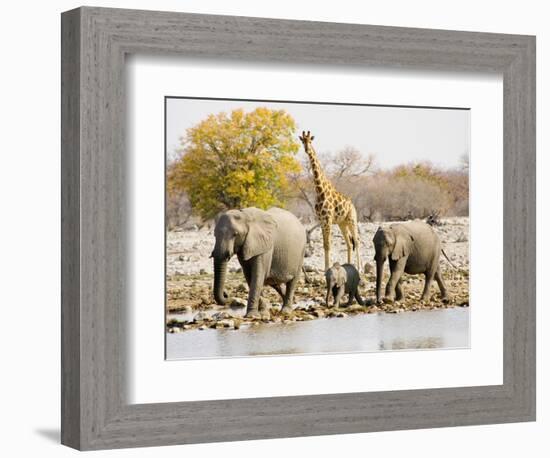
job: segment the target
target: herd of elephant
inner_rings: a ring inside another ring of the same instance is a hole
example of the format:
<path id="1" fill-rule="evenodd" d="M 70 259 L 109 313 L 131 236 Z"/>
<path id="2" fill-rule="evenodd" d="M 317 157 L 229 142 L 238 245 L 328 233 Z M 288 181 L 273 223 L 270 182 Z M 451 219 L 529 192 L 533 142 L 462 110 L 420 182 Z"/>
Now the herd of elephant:
<path id="1" fill-rule="evenodd" d="M 229 299 L 224 289 L 228 262 L 233 255 L 237 256 L 249 288 L 246 317 L 259 318 L 264 304 L 260 297 L 263 287 L 267 285 L 275 289 L 282 298 L 282 313 L 291 312 L 294 295 L 302 269 L 306 244 L 306 230 L 297 217 L 288 211 L 280 208 L 272 208 L 266 211 L 252 207 L 243 209 L 227 211 L 218 216 L 215 226 L 215 246 L 212 252 L 214 263 L 214 299 L 220 305 L 224 305 Z M 392 224 L 386 227 L 379 227 L 373 239 L 376 264 L 376 303 L 403 299 L 402 283 L 404 274 L 425 274 L 425 282 L 421 300 L 428 301 L 431 282 L 435 279 L 439 287 L 443 301 L 448 301 L 448 293 L 440 271 L 439 260 L 442 251 L 439 237 L 431 226 L 421 221 Z M 350 263 L 341 265 L 336 263 L 325 272 L 327 283 L 327 307 L 332 293 L 335 307 L 339 305 L 344 294 L 348 294 L 348 304 L 352 303 L 354 299 L 363 304 L 358 291 L 360 276 L 358 269 Z M 382 282 L 384 263 L 388 258 L 391 274 L 385 290 L 385 298 L 382 297 Z"/>

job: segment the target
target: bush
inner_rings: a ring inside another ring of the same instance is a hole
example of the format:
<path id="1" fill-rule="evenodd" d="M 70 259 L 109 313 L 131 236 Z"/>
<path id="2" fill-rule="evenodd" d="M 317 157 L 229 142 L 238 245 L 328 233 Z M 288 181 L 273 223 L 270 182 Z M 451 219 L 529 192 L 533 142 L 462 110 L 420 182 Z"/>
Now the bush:
<path id="1" fill-rule="evenodd" d="M 166 223 L 169 230 L 185 225 L 188 222 L 192 215 L 190 202 L 185 192 L 174 192 L 170 193 L 167 193 L 166 200 Z"/>
<path id="2" fill-rule="evenodd" d="M 379 176 L 368 179 L 364 190 L 355 201 L 358 212 L 363 218 L 377 221 L 384 220 L 401 220 L 425 218 L 435 211 L 446 215 L 452 204 L 451 197 L 449 193 L 441 189 L 437 184 L 415 177 L 400 177 Z"/>

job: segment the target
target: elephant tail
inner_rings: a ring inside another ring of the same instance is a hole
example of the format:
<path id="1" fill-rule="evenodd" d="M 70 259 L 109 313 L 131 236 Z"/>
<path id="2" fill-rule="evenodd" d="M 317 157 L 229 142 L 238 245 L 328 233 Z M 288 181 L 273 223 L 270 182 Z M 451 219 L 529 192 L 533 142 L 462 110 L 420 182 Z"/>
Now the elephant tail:
<path id="1" fill-rule="evenodd" d="M 442 247 L 441 252 L 442 252 L 444 256 L 452 267 L 457 270 L 458 270 L 457 266 L 455 266 L 449 258 L 446 253 L 443 249 Z"/>

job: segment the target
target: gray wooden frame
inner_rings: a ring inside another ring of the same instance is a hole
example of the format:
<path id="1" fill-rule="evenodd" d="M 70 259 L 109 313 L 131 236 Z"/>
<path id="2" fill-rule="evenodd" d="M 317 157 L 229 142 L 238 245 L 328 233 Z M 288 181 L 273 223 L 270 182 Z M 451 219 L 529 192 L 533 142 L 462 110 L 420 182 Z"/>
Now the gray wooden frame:
<path id="1" fill-rule="evenodd" d="M 236 17 L 82 7 L 62 13 L 62 443 L 80 450 L 332 434 L 525 421 L 535 420 L 535 37 L 527 36 Z M 126 401 L 125 340 L 126 269 L 125 102 L 125 54 L 146 53 L 267 61 L 277 63 L 326 64 L 494 72 L 504 75 L 504 385 L 251 399 L 132 405 Z"/>

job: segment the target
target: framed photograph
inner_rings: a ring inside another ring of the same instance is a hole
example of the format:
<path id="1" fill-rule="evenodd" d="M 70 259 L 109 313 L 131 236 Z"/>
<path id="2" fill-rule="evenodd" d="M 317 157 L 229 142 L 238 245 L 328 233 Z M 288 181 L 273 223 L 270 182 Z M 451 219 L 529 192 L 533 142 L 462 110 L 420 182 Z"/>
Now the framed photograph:
<path id="1" fill-rule="evenodd" d="M 62 443 L 81 450 L 257 439 L 525 421 L 535 420 L 535 37 L 527 36 L 82 7 L 62 14 Z"/>
<path id="2" fill-rule="evenodd" d="M 361 105 L 229 99 L 207 99 L 166 96 L 166 291 L 167 332 L 166 359 L 424 349 L 469 348 L 469 196 L 470 108 Z M 255 294 L 253 275 L 244 251 L 261 236 L 268 241 L 250 261 L 258 262 L 277 250 L 299 254 L 270 260 L 260 282 L 272 288 Z M 407 255 L 399 281 L 385 294 L 384 264 L 391 256 L 393 277 L 397 279 L 399 267 L 392 262 Z M 419 276 L 427 270 L 440 289 L 438 298 Z M 429 261 L 418 266 L 408 252 L 415 250 Z M 283 269 L 288 278 L 277 278 L 276 270 Z M 297 130 L 308 127 L 319 133 L 315 135 Z M 446 254 L 453 260 L 439 265 Z"/>

